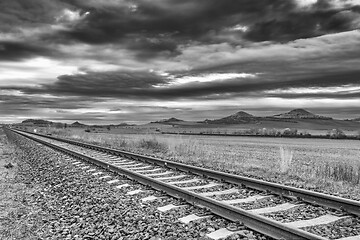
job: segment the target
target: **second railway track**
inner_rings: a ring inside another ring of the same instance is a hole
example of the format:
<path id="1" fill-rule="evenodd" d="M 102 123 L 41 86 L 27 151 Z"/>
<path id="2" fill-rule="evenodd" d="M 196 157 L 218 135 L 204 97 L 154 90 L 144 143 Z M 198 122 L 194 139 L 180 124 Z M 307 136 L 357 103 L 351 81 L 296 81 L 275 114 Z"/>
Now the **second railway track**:
<path id="1" fill-rule="evenodd" d="M 240 222 L 249 228 L 270 237 L 278 239 L 336 239 L 349 240 L 360 239 L 360 202 L 278 184 L 229 174 L 201 168 L 112 149 L 77 142 L 11 129 L 11 131 L 87 162 L 132 179 L 193 205 L 201 206 L 205 211 L 201 214 L 187 216 L 180 220 L 186 222 L 209 216 L 211 214 L 215 214 L 235 222 Z M 321 230 L 330 226 L 334 228 L 339 227 L 338 235 L 328 236 Z M 223 236 L 231 234 L 234 229 L 221 229 Z M 178 206 L 171 204 L 160 209 L 164 211 Z M 88 165 L 84 165 L 84 170 L 91 170 Z M 156 196 L 149 196 L 149 200 L 156 199 Z M 348 228 L 343 228 L 343 222 L 347 224 Z M 217 236 L 214 232 L 213 236 Z"/>

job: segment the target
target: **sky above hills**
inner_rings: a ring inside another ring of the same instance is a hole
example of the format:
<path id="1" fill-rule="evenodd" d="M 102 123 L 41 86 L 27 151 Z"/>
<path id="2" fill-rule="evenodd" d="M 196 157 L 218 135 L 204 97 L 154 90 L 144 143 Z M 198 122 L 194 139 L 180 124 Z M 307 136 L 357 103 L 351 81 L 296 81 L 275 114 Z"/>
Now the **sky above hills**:
<path id="1" fill-rule="evenodd" d="M 360 116 L 360 0 L 150 0 L 0 0 L 0 122 L 18 122 L 28 118 L 43 118 L 49 120 L 92 123 L 145 122 L 173 117 L 189 120 L 213 119 L 243 110 L 255 115 L 263 116 L 276 114 L 295 108 L 305 108 L 315 113 L 338 118 L 354 118 Z"/>

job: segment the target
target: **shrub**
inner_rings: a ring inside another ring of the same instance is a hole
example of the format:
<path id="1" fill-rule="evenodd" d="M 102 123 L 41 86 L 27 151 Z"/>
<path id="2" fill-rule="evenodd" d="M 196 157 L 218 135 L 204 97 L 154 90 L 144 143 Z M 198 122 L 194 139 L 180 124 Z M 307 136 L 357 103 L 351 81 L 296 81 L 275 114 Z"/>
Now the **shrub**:
<path id="1" fill-rule="evenodd" d="M 288 128 L 284 129 L 284 130 L 282 135 L 285 136 L 296 136 L 298 131 L 297 129 L 293 129 Z"/>
<path id="2" fill-rule="evenodd" d="M 168 150 L 168 146 L 165 144 L 158 141 L 154 138 L 150 139 L 141 139 L 138 144 L 139 144 L 139 147 L 146 149 L 152 150 L 156 152 L 167 152 Z"/>
<path id="3" fill-rule="evenodd" d="M 334 129 L 330 131 L 327 134 L 327 136 L 333 139 L 341 139 L 346 138 L 346 134 L 340 129 Z"/>
<path id="4" fill-rule="evenodd" d="M 311 134 L 309 132 L 305 131 L 304 130 L 303 136 L 306 137 L 311 137 Z"/>
<path id="5" fill-rule="evenodd" d="M 198 141 L 192 139 L 184 140 L 181 139 L 176 142 L 170 143 L 169 142 L 170 148 L 175 155 L 185 157 L 196 158 L 200 158 L 205 156 L 204 146 Z"/>
<path id="6" fill-rule="evenodd" d="M 317 176 L 320 176 L 326 179 L 332 179 L 336 181 L 341 181 L 348 182 L 354 184 L 359 184 L 360 182 L 360 165 L 351 165 L 345 162 L 326 162 L 320 166 L 317 167 L 316 172 Z"/>

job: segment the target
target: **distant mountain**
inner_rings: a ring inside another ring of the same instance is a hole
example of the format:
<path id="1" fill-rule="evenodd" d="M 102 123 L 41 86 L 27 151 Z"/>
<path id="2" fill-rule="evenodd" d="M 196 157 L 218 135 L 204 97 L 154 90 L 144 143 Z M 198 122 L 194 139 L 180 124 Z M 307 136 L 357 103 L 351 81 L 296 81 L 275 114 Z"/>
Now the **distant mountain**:
<path id="1" fill-rule="evenodd" d="M 316 115 L 307 111 L 303 109 L 296 109 L 289 111 L 290 112 L 274 115 L 273 117 L 277 118 L 292 119 L 318 119 L 329 120 L 333 118 L 317 115 Z"/>
<path id="2" fill-rule="evenodd" d="M 184 122 L 184 120 L 179 119 L 172 117 L 172 118 L 160 120 L 161 121 L 150 122 L 153 123 L 166 123 L 164 124 L 169 123 Z"/>
<path id="3" fill-rule="evenodd" d="M 360 122 L 360 117 L 358 118 L 352 119 L 352 121 L 355 121 Z"/>
<path id="4" fill-rule="evenodd" d="M 72 127 L 84 127 L 88 125 L 86 125 L 81 123 L 77 121 L 69 125 Z"/>
<path id="5" fill-rule="evenodd" d="M 53 122 L 45 120 L 39 119 L 27 119 L 23 121 L 22 120 L 22 124 L 26 124 L 41 125 L 50 125 L 54 124 Z"/>
<path id="6" fill-rule="evenodd" d="M 243 111 L 240 111 L 234 114 L 220 119 L 210 120 L 206 120 L 203 122 L 210 124 L 231 124 L 248 123 L 252 123 L 257 122 L 258 117 L 256 117 L 250 114 Z"/>

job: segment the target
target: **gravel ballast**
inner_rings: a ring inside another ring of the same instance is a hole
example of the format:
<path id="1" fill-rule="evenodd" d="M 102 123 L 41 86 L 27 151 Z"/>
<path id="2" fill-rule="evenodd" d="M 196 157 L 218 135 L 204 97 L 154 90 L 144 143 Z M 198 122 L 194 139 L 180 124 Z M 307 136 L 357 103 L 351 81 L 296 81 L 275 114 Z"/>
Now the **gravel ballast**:
<path id="1" fill-rule="evenodd" d="M 285 211 L 281 211 L 263 215 L 277 221 L 284 222 L 291 222 L 295 221 L 306 220 L 318 217 L 324 215 L 328 213 L 328 211 L 322 207 L 315 206 L 309 205 L 301 205 L 303 206 L 296 207 L 292 209 Z"/>
<path id="2" fill-rule="evenodd" d="M 330 239 L 335 239 L 352 236 L 359 236 L 360 234 L 360 219 L 358 218 L 349 217 L 349 218 L 342 219 L 333 223 L 325 225 L 322 225 L 304 228 L 303 229 L 310 232 L 314 234 L 317 234 Z"/>
<path id="3" fill-rule="evenodd" d="M 156 192 L 119 176 L 109 173 L 103 174 L 113 176 L 107 179 L 99 179 L 100 175 L 95 177 L 84 169 L 75 166 L 62 154 L 43 146 L 10 133 L 27 158 L 22 159 L 22 164 L 28 166 L 19 172 L 23 181 L 31 185 L 37 186 L 37 190 L 26 197 L 23 201 L 37 209 L 37 215 L 26 216 L 34 219 L 33 233 L 37 239 L 160 239 L 206 239 L 205 234 L 225 226 L 230 222 L 215 216 L 185 225 L 177 221 L 179 217 L 196 212 L 196 207 L 189 206 L 162 213 L 156 209 L 173 201 L 169 198 L 163 198 L 154 202 L 142 202 L 141 199 L 147 196 L 156 194 Z M 266 238 L 250 231 L 246 231 L 246 236 L 233 236 L 228 239 L 266 239 Z M 126 195 L 127 191 L 141 189 L 146 191 L 139 194 L 131 195 Z M 130 182 L 130 187 L 116 189 L 115 186 Z M 107 182 L 114 179 L 121 180 L 115 184 L 108 184 Z"/>

